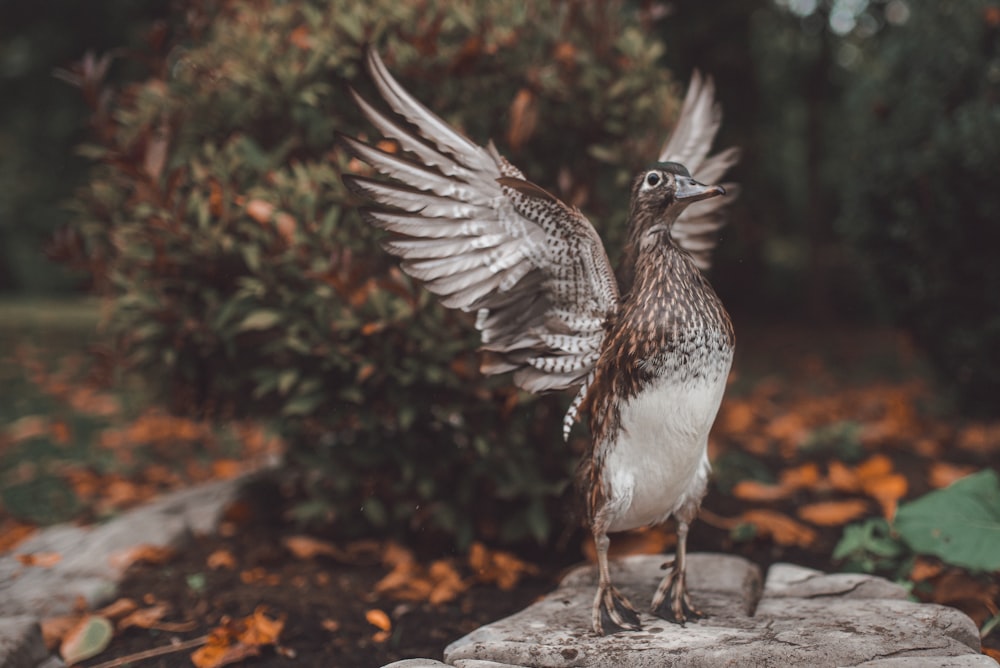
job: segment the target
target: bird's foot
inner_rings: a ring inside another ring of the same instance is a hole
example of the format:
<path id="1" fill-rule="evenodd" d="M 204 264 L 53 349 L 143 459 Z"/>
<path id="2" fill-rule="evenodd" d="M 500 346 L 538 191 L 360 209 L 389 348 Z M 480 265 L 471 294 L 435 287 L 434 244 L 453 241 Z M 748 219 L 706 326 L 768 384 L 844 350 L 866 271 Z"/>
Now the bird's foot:
<path id="1" fill-rule="evenodd" d="M 663 567 L 669 569 L 668 574 L 664 577 L 653 598 L 651 606 L 651 613 L 670 622 L 682 625 L 687 621 L 707 617 L 694 607 L 687 592 L 685 572 L 677 569 L 674 562 L 666 562 Z"/>
<path id="2" fill-rule="evenodd" d="M 600 636 L 616 633 L 625 630 L 641 631 L 638 614 L 626 598 L 619 591 L 609 584 L 599 586 L 593 605 L 593 628 L 596 634 Z"/>

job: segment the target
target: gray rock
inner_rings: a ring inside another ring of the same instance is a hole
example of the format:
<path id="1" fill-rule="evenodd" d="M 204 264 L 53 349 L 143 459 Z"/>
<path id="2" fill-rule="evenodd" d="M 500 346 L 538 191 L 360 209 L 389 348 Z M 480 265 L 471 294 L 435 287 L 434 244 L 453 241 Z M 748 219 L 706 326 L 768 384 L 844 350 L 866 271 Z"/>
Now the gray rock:
<path id="1" fill-rule="evenodd" d="M 979 654 L 979 638 L 974 622 L 956 609 L 905 601 L 905 589 L 871 576 L 823 573 L 786 564 L 773 566 L 762 589 L 758 569 L 744 559 L 726 555 L 692 554 L 688 574 L 694 604 L 710 616 L 682 627 L 642 613 L 643 631 L 596 637 L 590 627 L 590 611 L 596 584 L 596 572 L 592 566 L 580 567 L 567 575 L 557 590 L 520 613 L 478 629 L 445 649 L 445 662 L 464 668 L 495 665 L 529 667 L 620 666 L 624 668 L 663 666 L 868 666 L 872 662 L 901 659 L 919 667 L 997 666 L 995 661 Z M 660 567 L 667 557 L 634 556 L 613 564 L 612 580 L 640 610 L 647 606 L 662 574 Z"/>
<path id="2" fill-rule="evenodd" d="M 62 525 L 48 528 L 20 544 L 9 554 L 0 559 L 0 616 L 31 615 L 41 618 L 69 613 L 80 596 L 92 607 L 114 596 L 117 583 L 128 564 L 122 558 L 128 550 L 142 544 L 164 546 L 176 544 L 191 533 L 204 533 L 214 529 L 225 507 L 235 498 L 244 478 L 211 483 L 167 495 L 152 503 L 125 513 L 109 522 L 91 527 Z M 61 561 L 50 567 L 25 566 L 17 556 L 58 552 Z"/>
<path id="3" fill-rule="evenodd" d="M 977 654 L 975 655 L 965 655 L 953 657 L 902 657 L 879 659 L 860 664 L 855 668 L 993 668 L 997 667 L 997 662 L 988 656 Z"/>
<path id="4" fill-rule="evenodd" d="M 43 641 L 40 628 L 35 618 L 30 616 L 0 617 L 0 668 L 34 668 L 49 655 Z"/>

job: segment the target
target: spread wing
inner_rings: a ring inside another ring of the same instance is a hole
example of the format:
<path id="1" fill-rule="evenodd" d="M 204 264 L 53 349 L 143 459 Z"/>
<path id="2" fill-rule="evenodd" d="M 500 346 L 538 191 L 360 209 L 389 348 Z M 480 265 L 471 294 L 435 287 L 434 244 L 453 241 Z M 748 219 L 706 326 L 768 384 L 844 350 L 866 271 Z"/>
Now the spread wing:
<path id="1" fill-rule="evenodd" d="M 739 161 L 739 150 L 733 147 L 708 157 L 709 150 L 722 121 L 722 109 L 715 100 L 715 88 L 713 80 L 694 71 L 677 123 L 663 146 L 658 160 L 682 163 L 697 181 L 708 184 L 719 183 L 727 170 Z M 708 269 L 711 264 L 711 253 L 717 242 L 716 232 L 726 223 L 726 209 L 734 197 L 717 197 L 694 203 L 683 212 L 673 226 L 672 235 L 681 247 L 690 252 L 699 268 Z M 738 189 L 737 184 L 725 183 L 727 194 L 734 194 Z"/>
<path id="2" fill-rule="evenodd" d="M 488 375 L 512 371 L 515 384 L 532 393 L 571 388 L 584 384 L 596 361 L 604 336 L 604 323 L 618 308 L 618 289 L 603 244 L 590 222 L 577 210 L 525 179 L 522 173 L 498 154 L 492 144 L 482 148 L 463 137 L 409 94 L 391 75 L 375 51 L 368 50 L 364 59 L 375 86 L 393 114 L 383 113 L 351 91 L 364 116 L 386 137 L 396 140 L 405 155 L 386 152 L 349 137 L 340 138 L 349 151 L 392 181 L 347 175 L 344 182 L 355 192 L 380 205 L 361 212 L 372 225 L 391 232 L 383 246 L 400 259 L 402 270 L 420 281 L 448 307 L 476 312 L 485 352 L 482 371 Z"/>

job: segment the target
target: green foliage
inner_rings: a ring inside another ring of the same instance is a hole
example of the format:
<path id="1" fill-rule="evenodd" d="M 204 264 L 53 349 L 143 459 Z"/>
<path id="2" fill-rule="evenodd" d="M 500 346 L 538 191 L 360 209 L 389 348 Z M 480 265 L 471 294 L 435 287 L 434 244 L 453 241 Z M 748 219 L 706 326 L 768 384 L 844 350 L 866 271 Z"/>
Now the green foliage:
<path id="1" fill-rule="evenodd" d="M 663 45 L 646 37 L 619 3 L 436 2 L 415 4 L 382 0 L 366 3 L 296 1 L 191 3 L 179 17 L 170 60 L 156 64 L 149 79 L 108 96 L 94 109 L 95 141 L 84 150 L 97 164 L 79 198 L 77 265 L 89 271 L 108 299 L 109 325 L 126 368 L 138 371 L 178 413 L 268 416 L 280 421 L 290 447 L 289 462 L 312 499 L 297 516 L 330 517 L 346 530 L 439 530 L 468 542 L 475 533 L 498 540 L 547 539 L 556 500 L 567 486 L 574 456 L 558 439 L 562 401 L 528 397 L 510 388 L 508 379 L 483 380 L 476 371 L 476 335 L 466 315 L 447 312 L 395 268 L 377 246 L 377 235 L 360 220 L 338 172 L 363 169 L 333 147 L 333 131 L 367 135 L 346 88 L 371 89 L 358 69 L 364 43 L 376 43 L 390 68 L 422 101 L 482 143 L 492 136 L 530 178 L 597 213 L 609 238 L 620 239 L 625 203 L 623 186 L 633 169 L 654 155 L 678 106 L 666 72 L 655 66 Z"/>
<path id="2" fill-rule="evenodd" d="M 959 480 L 946 488 L 931 492 L 911 502 L 900 505 L 891 525 L 882 518 L 871 518 L 847 527 L 833 554 L 834 560 L 843 560 L 846 569 L 867 572 L 895 572 L 897 576 L 904 576 L 909 570 L 908 563 L 914 554 L 933 555 L 946 563 L 975 571 L 994 571 L 1000 568 L 1000 478 L 995 471 L 987 469 Z"/>
<path id="3" fill-rule="evenodd" d="M 917 553 L 934 555 L 949 563 L 973 570 L 992 571 L 1000 570 L 1000 478 L 994 470 L 985 470 L 964 478 L 943 489 L 932 492 L 899 508 L 893 523 L 896 532 Z"/>
<path id="4" fill-rule="evenodd" d="M 868 518 L 862 522 L 849 525 L 845 528 L 843 536 L 835 548 L 832 556 L 835 561 L 842 561 L 845 570 L 872 573 L 895 573 L 897 577 L 904 575 L 906 569 L 900 567 L 911 555 L 905 546 L 892 533 L 888 522 L 884 518 Z"/>
<path id="5" fill-rule="evenodd" d="M 831 169 L 845 205 L 839 225 L 867 262 L 872 282 L 888 312 L 912 331 L 945 381 L 957 389 L 965 409 L 992 411 L 1000 384 L 1000 270 L 993 253 L 1000 240 L 1000 200 L 995 182 L 1000 152 L 1000 31 L 995 6 L 985 0 L 913 0 L 909 20 L 868 44 L 864 65 L 851 81 L 841 113 L 844 151 Z"/>

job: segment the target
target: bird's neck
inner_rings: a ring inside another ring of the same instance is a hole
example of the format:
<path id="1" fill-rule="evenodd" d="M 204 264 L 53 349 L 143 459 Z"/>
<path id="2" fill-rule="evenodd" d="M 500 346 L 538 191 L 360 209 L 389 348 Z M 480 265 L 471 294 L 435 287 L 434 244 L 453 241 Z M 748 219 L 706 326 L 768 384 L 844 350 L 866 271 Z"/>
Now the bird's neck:
<path id="1" fill-rule="evenodd" d="M 631 291 L 635 278 L 637 265 L 642 249 L 644 238 L 652 227 L 658 225 L 663 226 L 665 231 L 657 236 L 662 238 L 661 242 L 669 245 L 675 250 L 680 250 L 669 232 L 680 211 L 653 212 L 633 206 L 630 212 L 627 236 L 617 275 L 620 294 L 624 296 Z"/>

